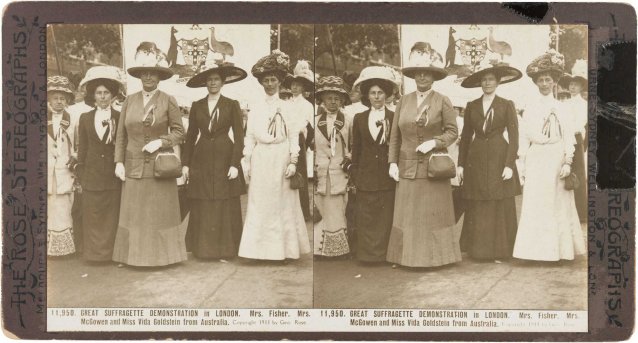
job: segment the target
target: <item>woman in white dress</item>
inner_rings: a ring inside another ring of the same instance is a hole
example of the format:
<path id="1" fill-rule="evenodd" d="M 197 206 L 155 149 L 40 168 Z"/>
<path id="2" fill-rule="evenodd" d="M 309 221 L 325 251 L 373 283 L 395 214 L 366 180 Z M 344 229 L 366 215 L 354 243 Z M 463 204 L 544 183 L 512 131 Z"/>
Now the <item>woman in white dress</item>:
<path id="1" fill-rule="evenodd" d="M 263 260 L 274 260 L 297 259 L 303 254 L 311 252 L 305 223 L 300 204 L 298 190 L 290 188 L 290 179 L 296 172 L 296 166 L 300 149 L 298 141 L 304 122 L 291 113 L 288 103 L 279 98 L 279 88 L 287 73 L 289 65 L 289 56 L 276 49 L 270 54 L 260 59 L 253 67 L 251 71 L 263 87 L 266 94 L 252 106 L 246 130 L 244 153 L 250 180 L 249 185 L 247 211 L 239 251 L 239 257 Z"/>
<path id="2" fill-rule="evenodd" d="M 518 230 L 514 247 L 513 256 L 520 259 L 544 261 L 573 260 L 575 256 L 586 253 L 585 243 L 575 204 L 573 191 L 565 189 L 565 179 L 570 175 L 574 152 L 574 131 L 570 114 L 562 103 L 555 99 L 553 93 L 556 83 L 563 74 L 564 57 L 553 50 L 533 60 L 527 68 L 527 74 L 537 86 L 540 94 L 533 97 L 525 110 L 520 128 L 520 140 L 519 157 L 522 161 L 523 168 L 522 172 L 524 183 L 522 208 Z"/>

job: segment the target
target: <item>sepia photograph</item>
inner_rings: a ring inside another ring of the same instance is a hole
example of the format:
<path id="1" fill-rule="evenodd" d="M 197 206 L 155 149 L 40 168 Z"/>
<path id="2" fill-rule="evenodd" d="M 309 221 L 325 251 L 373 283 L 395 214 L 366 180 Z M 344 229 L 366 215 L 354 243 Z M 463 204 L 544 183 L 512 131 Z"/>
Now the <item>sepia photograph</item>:
<path id="1" fill-rule="evenodd" d="M 578 25 L 335 25 L 317 25 L 316 63 L 319 76 L 316 86 L 317 110 L 315 202 L 323 220 L 314 226 L 314 306 L 320 308 L 397 308 L 587 310 L 587 179 L 585 154 L 587 125 L 587 26 Z"/>
<path id="2" fill-rule="evenodd" d="M 308 186 L 307 161 L 312 160 L 308 142 L 312 141 L 314 109 L 304 97 L 313 92 L 314 76 L 308 66 L 313 58 L 313 34 L 312 25 L 96 25 L 77 25 L 49 24 L 47 35 L 48 161 L 47 232 L 48 254 L 48 306 L 56 308 L 91 307 L 269 308 L 303 308 L 312 307 L 312 201 Z"/>
<path id="3" fill-rule="evenodd" d="M 254 309 L 401 309 L 491 310 L 498 319 L 511 320 L 507 310 L 587 311 L 587 180 L 585 150 L 587 119 L 587 29 L 581 25 L 398 25 L 393 24 L 261 25 L 162 24 L 158 25 L 54 25 L 48 26 L 47 132 L 48 152 L 47 292 L 49 308 L 160 308 L 197 309 L 224 309 L 219 316 L 261 317 Z M 229 309 L 251 309 L 247 315 Z M 290 317 L 287 311 L 268 315 Z"/>

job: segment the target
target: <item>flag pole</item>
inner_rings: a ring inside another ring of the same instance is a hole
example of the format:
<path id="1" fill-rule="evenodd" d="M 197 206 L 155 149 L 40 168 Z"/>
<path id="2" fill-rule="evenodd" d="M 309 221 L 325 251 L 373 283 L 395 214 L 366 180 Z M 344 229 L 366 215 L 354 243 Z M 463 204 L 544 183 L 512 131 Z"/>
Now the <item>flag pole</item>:
<path id="1" fill-rule="evenodd" d="M 58 67 L 58 74 L 63 76 L 62 63 L 60 60 L 57 43 L 54 32 L 54 28 L 55 24 L 50 26 L 52 39 L 53 42 L 55 55 L 57 67 Z"/>

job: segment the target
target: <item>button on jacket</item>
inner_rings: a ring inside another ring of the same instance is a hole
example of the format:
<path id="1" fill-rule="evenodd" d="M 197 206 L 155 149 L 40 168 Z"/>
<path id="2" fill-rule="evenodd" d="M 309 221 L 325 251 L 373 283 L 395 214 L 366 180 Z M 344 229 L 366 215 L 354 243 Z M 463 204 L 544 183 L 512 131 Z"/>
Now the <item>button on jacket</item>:
<path id="1" fill-rule="evenodd" d="M 181 117 L 181 112 L 174 97 L 159 90 L 151 96 L 145 107 L 143 101 L 143 96 L 141 91 L 128 96 L 122 106 L 116 139 L 115 162 L 124 162 L 127 178 L 154 178 L 154 163 L 156 155 L 163 149 L 168 149 L 183 142 L 184 132 Z M 141 150 L 146 144 L 157 139 L 162 139 L 162 147 L 151 154 Z M 143 122 L 147 114 L 153 116 L 147 120 L 150 125 Z"/>
<path id="2" fill-rule="evenodd" d="M 410 179 L 427 178 L 428 159 L 432 153 L 432 151 L 425 155 L 415 150 L 422 143 L 434 139 L 436 144 L 435 149 L 445 149 L 457 140 L 458 134 L 455 112 L 449 98 L 435 91 L 431 91 L 424 100 L 427 105 L 427 115 L 420 116 L 417 112 L 417 96 L 415 92 L 403 96 L 397 105 L 392 124 L 388 163 L 398 163 L 400 177 Z"/>
<path id="3" fill-rule="evenodd" d="M 195 101 L 192 105 L 189 117 L 189 124 L 182 156 L 183 165 L 189 166 L 189 179 L 188 196 L 191 198 L 213 200 L 235 197 L 245 193 L 245 186 L 241 164 L 242 153 L 244 146 L 244 138 L 242 113 L 238 102 L 221 95 L 216 103 L 218 111 L 216 119 L 211 117 L 211 110 L 209 106 L 208 97 Z M 239 170 L 238 177 L 232 180 L 228 180 L 228 172 L 231 165 Z M 229 137 L 229 130 L 232 130 L 234 142 Z M 209 127 L 212 118 L 213 124 L 209 132 Z"/>
<path id="4" fill-rule="evenodd" d="M 388 160 L 388 152 L 389 148 L 387 143 L 378 144 L 372 134 L 369 125 L 370 110 L 355 115 L 353 124 L 352 135 L 352 168 L 354 168 L 354 179 L 356 187 L 361 190 L 366 191 L 391 190 L 395 188 L 396 182 L 389 177 L 388 172 L 389 165 Z M 392 124 L 394 113 L 385 107 L 385 120 Z"/>
<path id="5" fill-rule="evenodd" d="M 517 157 L 519 137 L 518 130 L 518 119 L 513 102 L 496 96 L 491 105 L 492 113 L 490 125 L 485 125 L 486 115 L 489 110 L 484 108 L 482 97 L 468 103 L 465 112 L 463 130 L 459 150 L 459 166 L 464 167 L 463 197 L 467 199 L 482 200 L 496 200 L 510 197 L 520 194 L 520 184 L 515 162 Z M 502 175 L 504 167 L 510 167 L 513 171 L 513 178 L 503 182 Z M 507 131 L 508 142 L 504 137 L 504 131 Z"/>

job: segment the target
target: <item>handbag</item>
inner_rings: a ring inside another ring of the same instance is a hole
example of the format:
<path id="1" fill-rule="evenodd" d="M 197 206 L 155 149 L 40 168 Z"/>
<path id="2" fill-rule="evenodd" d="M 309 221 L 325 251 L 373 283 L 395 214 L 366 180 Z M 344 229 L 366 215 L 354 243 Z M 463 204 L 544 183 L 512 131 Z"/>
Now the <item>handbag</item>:
<path id="1" fill-rule="evenodd" d="M 298 190 L 299 189 L 304 189 L 306 185 L 306 182 L 304 177 L 299 171 L 295 171 L 297 172 L 290 178 L 290 188 Z"/>
<path id="2" fill-rule="evenodd" d="M 440 180 L 452 178 L 456 176 L 456 170 L 454 162 L 451 157 L 447 152 L 433 152 L 429 157 L 427 174 L 428 178 Z"/>
<path id="3" fill-rule="evenodd" d="M 580 185 L 580 182 L 578 178 L 575 173 L 571 172 L 570 175 L 565 178 L 565 182 L 564 187 L 567 190 L 573 190 L 577 189 Z"/>
<path id="4" fill-rule="evenodd" d="M 177 178 L 182 176 L 182 165 L 180 159 L 175 152 L 171 150 L 172 151 L 166 151 L 160 152 L 156 155 L 155 159 L 154 168 L 154 177 L 162 179 L 167 178 Z"/>

